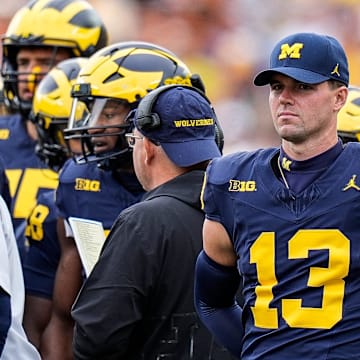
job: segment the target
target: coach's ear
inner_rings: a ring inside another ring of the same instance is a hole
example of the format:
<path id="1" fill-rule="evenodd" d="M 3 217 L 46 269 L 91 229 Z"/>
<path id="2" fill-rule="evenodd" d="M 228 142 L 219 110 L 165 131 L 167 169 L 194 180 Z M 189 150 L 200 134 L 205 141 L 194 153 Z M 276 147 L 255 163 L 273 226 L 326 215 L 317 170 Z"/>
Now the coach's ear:
<path id="1" fill-rule="evenodd" d="M 155 156 L 158 146 L 152 142 L 152 141 L 145 137 L 143 139 L 143 150 L 145 154 L 144 159 L 145 163 L 148 165 L 152 162 Z"/>

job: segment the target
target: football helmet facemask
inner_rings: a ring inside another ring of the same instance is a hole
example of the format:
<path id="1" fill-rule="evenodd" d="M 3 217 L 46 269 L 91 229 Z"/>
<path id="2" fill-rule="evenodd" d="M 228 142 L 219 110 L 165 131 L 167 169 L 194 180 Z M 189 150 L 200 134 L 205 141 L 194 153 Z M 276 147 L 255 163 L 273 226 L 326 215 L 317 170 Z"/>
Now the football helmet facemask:
<path id="1" fill-rule="evenodd" d="M 34 95 L 32 109 L 30 113 L 30 120 L 35 124 L 38 136 L 38 142 L 36 148 L 37 155 L 53 170 L 58 171 L 67 159 L 72 156 L 64 139 L 63 131 L 66 127 L 70 116 L 72 100 L 70 95 L 72 86 L 75 82 L 81 67 L 85 66 L 88 58 L 79 57 L 62 61 L 49 71 L 49 72 L 40 82 Z M 73 115 L 77 121 L 81 121 L 84 113 L 78 106 L 78 113 Z"/>
<path id="2" fill-rule="evenodd" d="M 83 144 L 82 148 L 87 150 L 81 158 L 77 157 L 76 161 L 80 163 L 96 161 L 101 168 L 109 170 L 129 169 L 132 165 L 132 155 L 124 134 L 132 130 L 132 125 L 126 115 L 132 110 L 136 108 L 139 102 L 146 94 L 162 85 L 169 84 L 182 84 L 193 86 L 192 79 L 194 79 L 203 86 L 197 75 L 193 76 L 187 66 L 169 50 L 147 42 L 120 42 L 102 49 L 91 56 L 87 64 L 80 72 L 78 78 L 78 83 L 74 85 L 72 90 L 73 106 L 68 128 L 64 132 L 66 141 L 73 138 L 81 138 Z M 79 128 L 75 116 L 78 106 L 86 108 L 87 116 L 83 126 Z M 110 121 L 114 116 L 118 116 L 118 122 Z M 112 109 L 109 114 L 105 113 L 107 108 Z M 113 147 L 109 148 L 108 142 L 113 142 Z"/>
<path id="3" fill-rule="evenodd" d="M 6 101 L 11 110 L 19 111 L 26 118 L 31 108 L 31 101 L 20 98 L 18 90 L 19 75 L 28 82 L 32 82 L 34 88 L 45 74 L 35 70 L 30 73 L 18 73 L 16 57 L 20 48 L 44 47 L 52 50 L 51 60 L 48 65 L 50 70 L 56 63 L 56 56 L 59 49 L 68 49 L 70 57 L 87 57 L 108 44 L 108 34 L 103 22 L 92 6 L 85 0 L 39 0 L 32 1 L 18 10 L 12 19 L 5 34 L 2 38 L 3 59 L 1 69 L 1 74 L 4 79 L 4 92 Z"/>

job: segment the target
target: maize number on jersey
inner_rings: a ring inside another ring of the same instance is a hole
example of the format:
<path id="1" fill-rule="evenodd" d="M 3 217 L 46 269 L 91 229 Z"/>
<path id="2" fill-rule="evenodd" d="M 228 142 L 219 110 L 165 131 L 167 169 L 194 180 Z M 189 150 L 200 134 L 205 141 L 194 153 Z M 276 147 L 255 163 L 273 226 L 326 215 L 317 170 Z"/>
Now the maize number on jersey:
<path id="1" fill-rule="evenodd" d="M 323 293 L 322 306 L 318 308 L 302 306 L 302 299 L 281 299 L 282 317 L 290 327 L 330 329 L 342 318 L 342 311 L 345 286 L 344 278 L 348 275 L 350 260 L 350 242 L 338 229 L 309 229 L 298 231 L 290 240 L 288 244 L 288 259 L 294 259 L 309 258 L 309 250 L 328 250 L 329 256 L 328 267 L 309 267 L 308 287 L 323 287 Z M 250 262 L 256 264 L 259 284 L 255 289 L 256 297 L 255 305 L 251 308 L 256 326 L 260 328 L 269 328 L 274 329 L 278 328 L 278 309 L 269 307 L 273 297 L 273 288 L 278 282 L 275 271 L 275 235 L 272 231 L 260 234 L 250 249 Z"/>

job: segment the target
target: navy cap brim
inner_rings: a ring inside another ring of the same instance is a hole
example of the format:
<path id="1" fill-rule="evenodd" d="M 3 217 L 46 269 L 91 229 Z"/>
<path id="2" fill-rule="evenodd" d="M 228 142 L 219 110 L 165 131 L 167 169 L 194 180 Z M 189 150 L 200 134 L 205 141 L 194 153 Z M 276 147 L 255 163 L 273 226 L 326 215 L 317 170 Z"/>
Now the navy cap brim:
<path id="1" fill-rule="evenodd" d="M 221 155 L 220 151 L 214 139 L 198 139 L 198 140 L 182 142 L 160 143 L 167 155 L 173 163 L 180 167 L 186 167 L 191 166 L 216 157 L 220 157 Z"/>
<path id="2" fill-rule="evenodd" d="M 311 84 L 317 84 L 326 81 L 331 78 L 308 70 L 298 68 L 290 67 L 279 67 L 263 71 L 257 74 L 254 79 L 254 84 L 257 86 L 263 86 L 269 84 L 274 73 L 279 73 L 290 77 L 300 82 Z"/>

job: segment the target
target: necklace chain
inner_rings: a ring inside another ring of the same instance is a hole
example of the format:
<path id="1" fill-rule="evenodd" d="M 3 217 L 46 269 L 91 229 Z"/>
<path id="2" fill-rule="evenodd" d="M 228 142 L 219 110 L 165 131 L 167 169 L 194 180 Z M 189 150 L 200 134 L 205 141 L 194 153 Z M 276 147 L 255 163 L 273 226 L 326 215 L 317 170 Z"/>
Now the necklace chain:
<path id="1" fill-rule="evenodd" d="M 290 188 L 284 174 L 282 167 L 280 163 L 280 156 L 278 156 L 277 161 L 278 166 L 281 176 L 282 179 L 287 189 L 290 190 Z"/>

